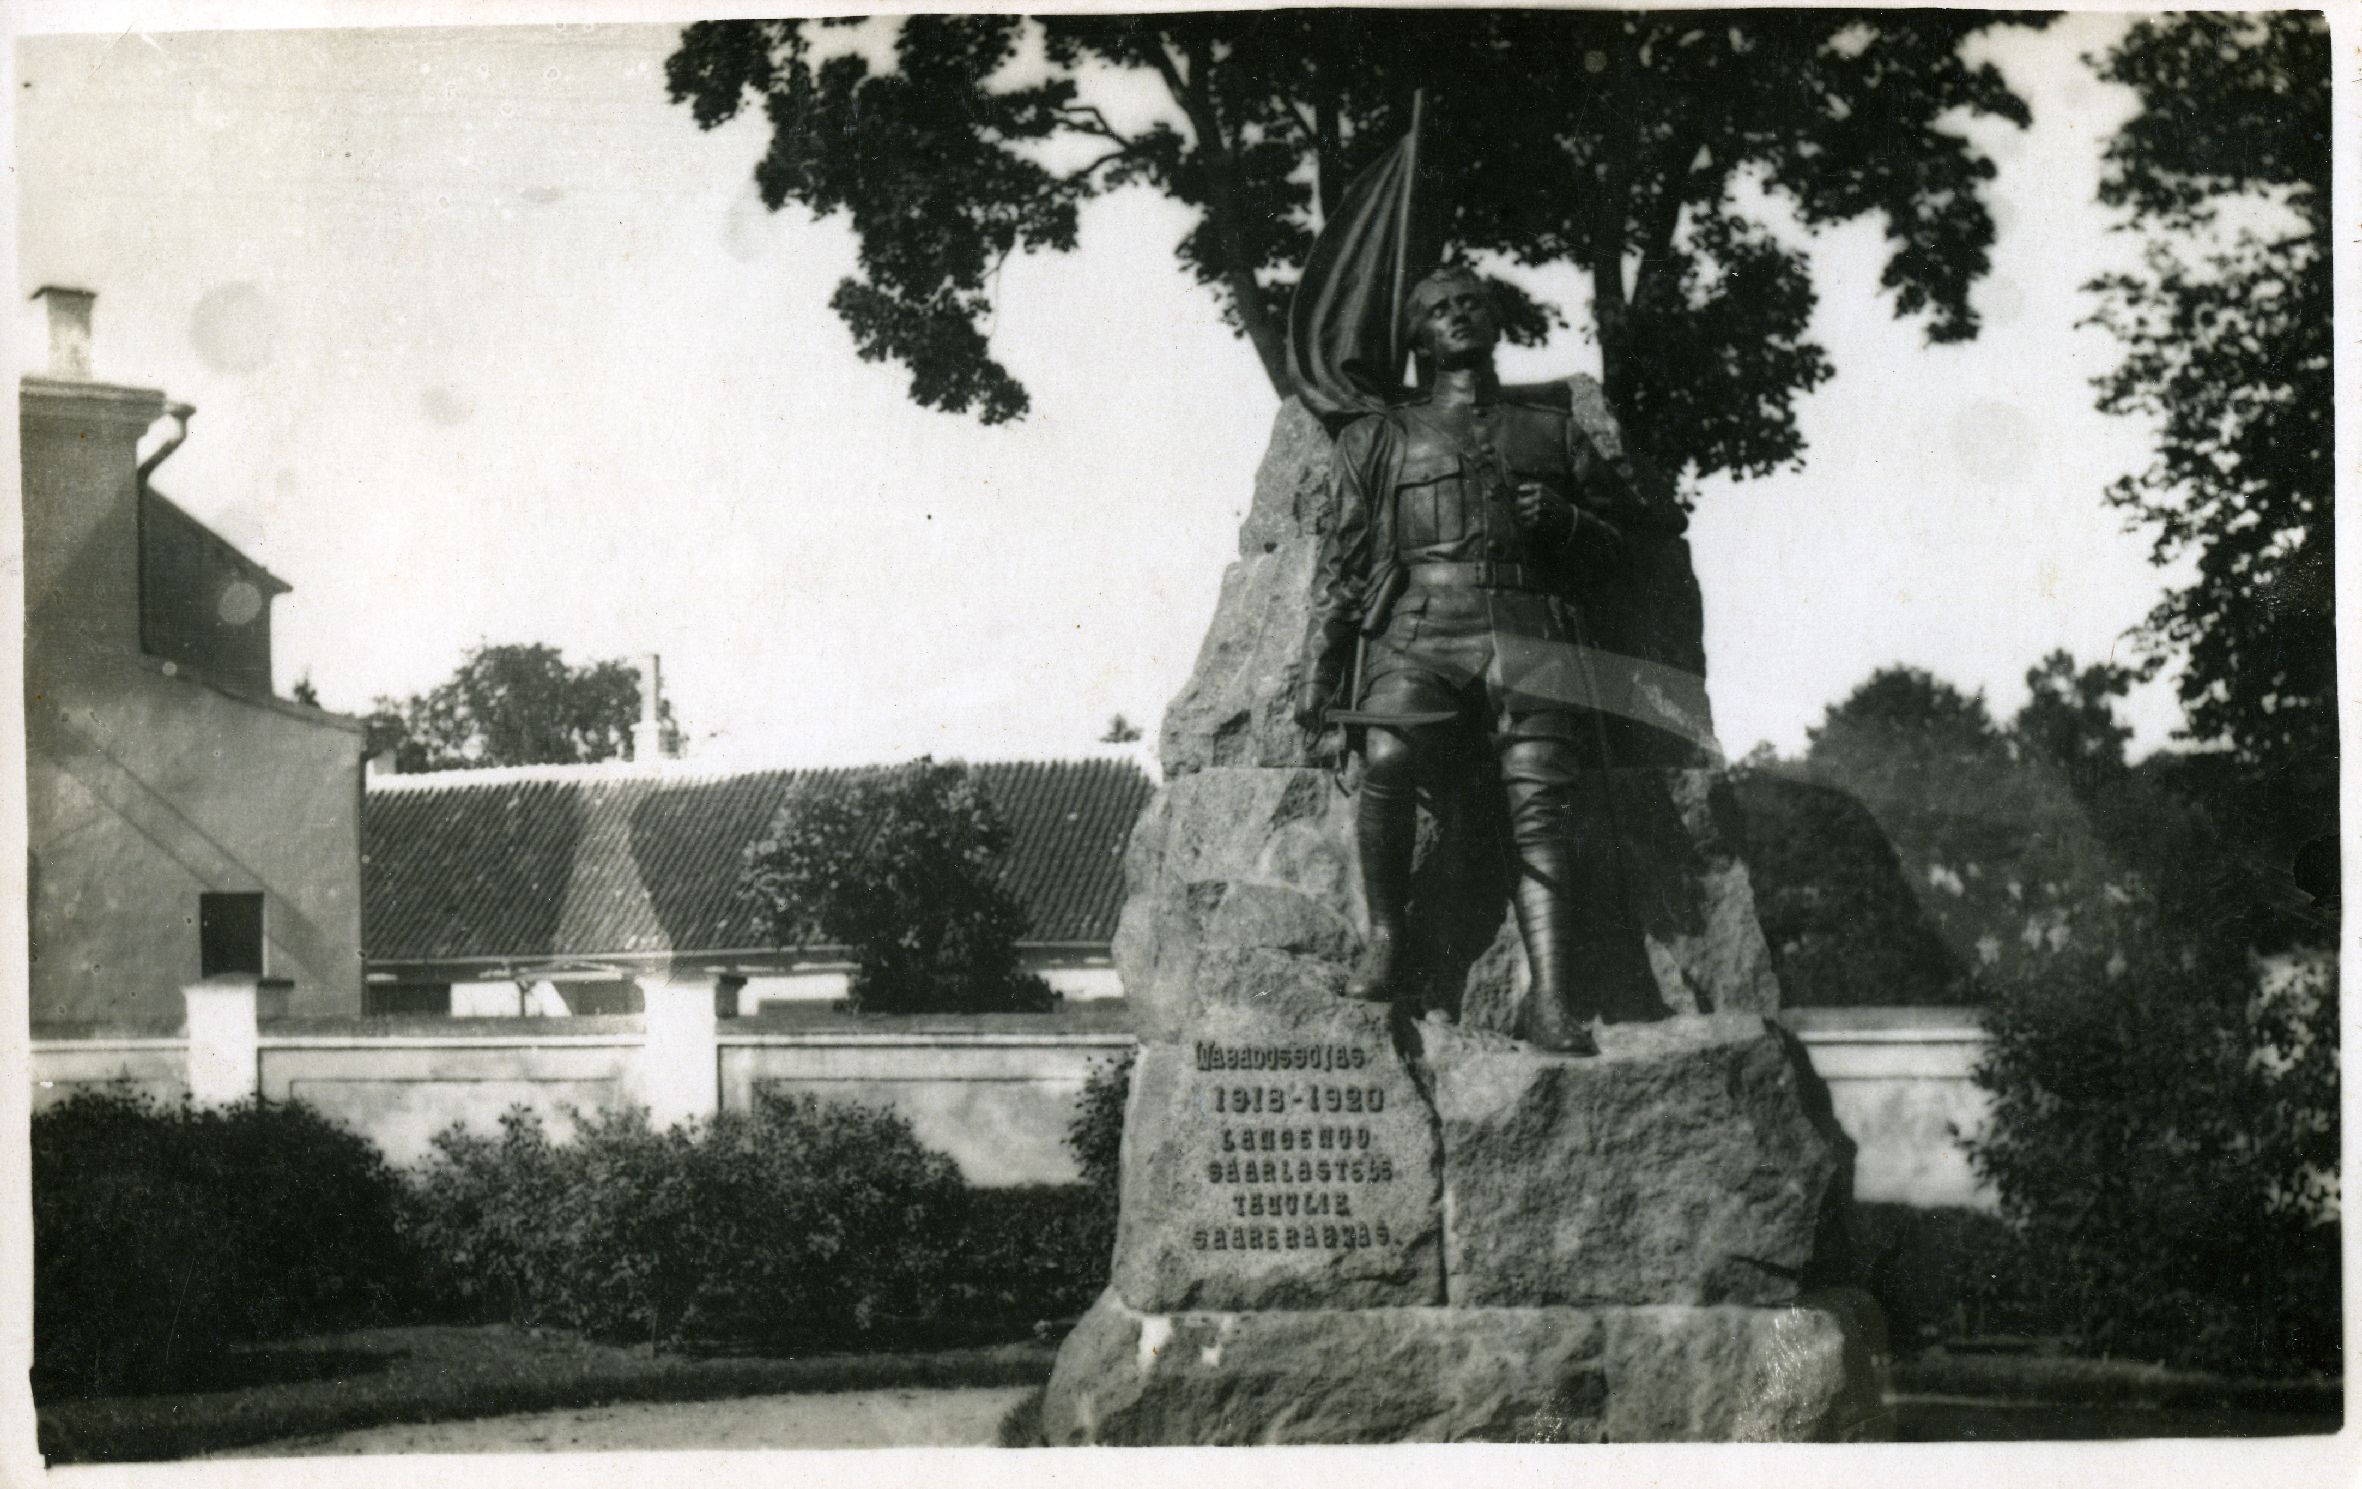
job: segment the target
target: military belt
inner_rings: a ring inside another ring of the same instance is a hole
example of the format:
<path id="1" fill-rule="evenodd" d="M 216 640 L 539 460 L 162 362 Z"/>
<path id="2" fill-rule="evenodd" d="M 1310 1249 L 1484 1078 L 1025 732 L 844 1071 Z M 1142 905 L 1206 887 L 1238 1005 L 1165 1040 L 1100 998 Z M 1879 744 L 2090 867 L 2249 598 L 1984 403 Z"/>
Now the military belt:
<path id="1" fill-rule="evenodd" d="M 1409 580 L 1413 585 L 1446 587 L 1459 586 L 1520 590 L 1545 591 L 1549 588 L 1540 569 L 1523 564 L 1484 562 L 1421 562 L 1408 565 Z"/>

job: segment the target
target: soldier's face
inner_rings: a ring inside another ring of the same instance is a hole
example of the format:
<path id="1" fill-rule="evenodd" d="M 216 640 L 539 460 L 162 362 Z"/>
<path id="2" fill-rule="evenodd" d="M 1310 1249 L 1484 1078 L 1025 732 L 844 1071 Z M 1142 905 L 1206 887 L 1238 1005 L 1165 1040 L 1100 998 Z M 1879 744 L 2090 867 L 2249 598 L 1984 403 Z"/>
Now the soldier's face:
<path id="1" fill-rule="evenodd" d="M 1428 307 L 1418 329 L 1432 359 L 1441 367 L 1468 366 L 1489 358 L 1500 336 L 1497 320 L 1488 296 L 1479 286 L 1452 286 Z"/>

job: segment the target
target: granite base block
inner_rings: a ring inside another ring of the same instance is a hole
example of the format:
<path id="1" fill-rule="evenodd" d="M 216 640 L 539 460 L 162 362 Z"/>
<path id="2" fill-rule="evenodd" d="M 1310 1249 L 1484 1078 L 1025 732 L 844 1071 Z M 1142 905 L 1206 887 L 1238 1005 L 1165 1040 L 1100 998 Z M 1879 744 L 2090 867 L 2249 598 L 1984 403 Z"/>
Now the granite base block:
<path id="1" fill-rule="evenodd" d="M 1422 1059 L 1441 1125 L 1450 1303 L 1518 1307 L 1684 1304 L 1782 1305 L 1796 1298 L 1843 1195 L 1852 1147 L 1830 1121 L 1816 1120 L 1816 1079 L 1770 1022 L 1757 1015 L 1721 1015 L 1606 1027 L 1594 1058 L 1555 1055 L 1496 1036 L 1432 1023 L 1421 1025 Z"/>
<path id="2" fill-rule="evenodd" d="M 1881 1440 L 1892 1435 L 1884 1400 L 1885 1344 L 1876 1309 L 1856 1294 L 1838 1292 L 1777 1308 L 1669 1305 L 1604 1308 L 1394 1308 L 1281 1312 L 1142 1314 L 1109 1292 L 1084 1319 L 1062 1350 L 1043 1404 L 1044 1435 L 1050 1445 L 1237 1445 L 1426 1442 L 1736 1442 Z"/>

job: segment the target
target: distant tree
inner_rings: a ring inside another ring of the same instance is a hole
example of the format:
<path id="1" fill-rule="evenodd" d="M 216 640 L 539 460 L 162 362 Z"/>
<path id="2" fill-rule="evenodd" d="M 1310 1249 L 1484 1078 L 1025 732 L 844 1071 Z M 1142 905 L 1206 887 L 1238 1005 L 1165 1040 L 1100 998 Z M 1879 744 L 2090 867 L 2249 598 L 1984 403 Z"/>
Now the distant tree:
<path id="1" fill-rule="evenodd" d="M 1134 725 L 1121 713 L 1116 713 L 1111 719 L 1099 742 L 1107 744 L 1123 744 L 1135 742 L 1142 738 L 1142 731 Z"/>
<path id="2" fill-rule="evenodd" d="M 1995 69 L 1963 60 L 1963 41 L 1998 22 L 2040 26 L 2040 18 L 1945 12 L 1543 10 L 1248 10 L 1053 17 L 926 15 L 895 20 L 727 21 L 690 25 L 665 69 L 670 96 L 709 129 L 758 103 L 772 132 L 754 175 L 765 205 L 847 217 L 860 242 L 860 266 L 831 299 L 863 358 L 905 365 L 915 403 L 996 422 L 1023 415 L 1028 393 L 993 355 L 988 335 L 998 268 L 1012 252 L 1073 250 L 1081 204 L 1122 186 L 1146 186 L 1191 210 L 1178 253 L 1285 395 L 1285 305 L 1320 221 L 1355 174 L 1402 135 L 1414 89 L 1433 89 L 1437 154 L 1454 180 L 1458 245 L 1528 265 L 1574 263 L 1589 280 L 1607 387 L 1641 456 L 1667 472 L 1764 474 L 1801 456 L 1794 403 L 1832 372 L 1809 327 L 1817 298 L 1808 256 L 1744 210 L 1734 184 L 1758 178 L 1814 226 L 1871 217 L 1892 245 L 1880 287 L 1937 342 L 1968 339 L 1978 328 L 1968 289 L 1987 269 L 1994 228 L 1980 190 L 1996 168 L 1955 125 L 1962 116 L 2030 117 Z M 890 27 L 893 62 L 885 71 L 826 41 L 829 27 Z M 1509 320 L 1518 339 L 1541 337 L 1558 312 L 1517 296 Z M 1099 81 L 1152 108 L 1102 109 Z"/>
<path id="3" fill-rule="evenodd" d="M 2143 629 L 2152 668 L 2178 659 L 2180 691 L 2194 738 L 2226 744 L 2265 773 L 2296 772 L 2320 782 L 2318 811 L 2334 810 L 2337 741 L 2333 577 L 2330 31 L 2319 11 L 2170 14 L 2141 20 L 2100 63 L 2103 77 L 2138 90 L 2143 108 L 2111 141 L 2101 194 L 2147 242 L 2144 268 L 2096 280 L 2097 320 L 2124 345 L 2124 361 L 2098 381 L 2100 409 L 2155 421 L 2158 433 L 2152 463 L 2112 487 L 2109 500 L 2155 528 L 2158 564 L 2195 560 L 2195 577 L 2157 606 Z"/>
<path id="4" fill-rule="evenodd" d="M 1973 959 L 1957 953 L 1941 937 L 1918 892 L 1928 887 L 1923 876 L 1916 885 L 1875 816 L 1852 794 L 1808 779 L 1795 767 L 1771 757 L 1767 745 L 1731 781 L 1746 827 L 1742 850 L 1757 913 L 1781 980 L 1783 1003 L 1805 1007 L 1947 1005 L 1974 1002 L 1967 975 Z"/>
<path id="5" fill-rule="evenodd" d="M 2073 941 L 2079 908 L 2101 900 L 2126 868 L 2097 831 L 2060 771 L 2021 748 L 1993 719 L 1985 701 L 1916 668 L 1890 667 L 1877 671 L 1811 729 L 1802 774 L 1807 781 L 1848 794 L 1865 807 L 1891 843 L 1924 912 L 1962 966 L 1997 975 Z"/>
<path id="6" fill-rule="evenodd" d="M 366 720 L 368 754 L 394 750 L 399 769 L 406 773 L 495 766 L 589 763 L 626 757 L 641 707 L 638 669 L 617 660 L 570 666 L 556 647 L 537 644 L 480 645 L 470 651 L 452 678 L 428 692 L 401 700 L 381 697 Z M 659 700 L 659 717 L 667 750 L 678 750 L 681 736 L 667 700 Z"/>
<path id="7" fill-rule="evenodd" d="M 1007 832 L 964 765 L 923 759 L 905 766 L 853 774 L 804 776 L 795 784 L 765 836 L 748 847 L 741 884 L 780 945 L 843 945 L 854 963 L 847 994 L 856 1010 L 877 1013 L 1034 1011 L 1050 1007 L 1056 997 L 1042 979 L 1021 969 L 1016 948 L 1028 914 L 999 878 Z"/>
<path id="8" fill-rule="evenodd" d="M 1866 797 L 1882 796 L 1900 772 L 1988 767 L 2006 758 L 2005 742 L 1981 694 L 1966 694 L 1919 668 L 1899 666 L 1878 669 L 1846 698 L 1828 709 L 1821 724 L 1808 729 L 1806 762 L 1816 774 Z"/>
<path id="9" fill-rule="evenodd" d="M 2118 719 L 2113 703 L 2126 695 L 2135 674 L 2112 663 L 2096 663 L 2079 669 L 2071 653 L 2057 649 L 2025 675 L 2030 697 L 2011 722 L 2010 734 L 2027 757 L 2061 771 L 2077 797 L 2088 802 L 2127 771 L 2125 751 L 2132 730 Z"/>
<path id="10" fill-rule="evenodd" d="M 290 690 L 290 696 L 293 701 L 314 708 L 322 707 L 318 694 L 309 674 L 307 673 L 296 679 Z"/>

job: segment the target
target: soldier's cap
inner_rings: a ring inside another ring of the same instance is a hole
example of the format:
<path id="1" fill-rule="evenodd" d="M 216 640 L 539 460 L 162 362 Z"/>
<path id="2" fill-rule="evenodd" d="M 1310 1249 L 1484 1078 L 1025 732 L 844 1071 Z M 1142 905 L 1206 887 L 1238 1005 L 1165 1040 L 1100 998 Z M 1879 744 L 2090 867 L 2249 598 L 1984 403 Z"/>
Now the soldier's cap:
<path id="1" fill-rule="evenodd" d="M 1434 304 L 1453 291 L 1472 287 L 1490 298 L 1490 285 L 1473 270 L 1462 264 L 1447 264 L 1432 271 L 1417 281 L 1406 296 L 1403 312 L 1406 333 L 1417 327 Z"/>

